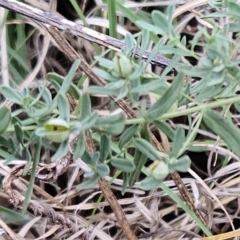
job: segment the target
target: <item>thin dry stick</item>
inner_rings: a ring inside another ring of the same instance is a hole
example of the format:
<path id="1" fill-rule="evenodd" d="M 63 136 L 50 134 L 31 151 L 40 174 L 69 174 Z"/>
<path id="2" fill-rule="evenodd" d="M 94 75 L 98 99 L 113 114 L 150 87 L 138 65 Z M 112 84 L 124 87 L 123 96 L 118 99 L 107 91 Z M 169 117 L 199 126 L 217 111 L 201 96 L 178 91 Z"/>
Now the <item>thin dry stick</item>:
<path id="1" fill-rule="evenodd" d="M 70 60 L 74 61 L 81 58 L 81 62 L 80 66 L 81 70 L 85 72 L 93 81 L 96 85 L 100 85 L 101 86 L 105 85 L 105 81 L 99 77 L 92 71 L 90 67 L 85 60 L 85 59 L 80 56 L 72 47 L 67 41 L 66 39 L 62 37 L 58 29 L 54 27 L 50 27 L 49 32 L 60 47 L 60 48 L 70 59 Z M 199 210 L 195 208 L 194 202 L 186 187 L 183 182 L 181 178 L 177 172 L 173 172 L 171 176 L 179 190 L 180 193 L 184 200 L 192 211 L 196 214 L 199 219 L 207 226 L 207 224 L 202 214 Z M 135 118 L 137 117 L 137 113 L 129 106 L 127 102 L 123 100 L 118 100 L 120 101 L 116 101 L 116 102 L 121 109 L 126 113 L 129 118 Z M 161 145 L 153 134 L 151 132 L 151 138 L 154 145 L 159 151 L 165 152 Z M 115 101 L 113 97 L 111 97 L 114 101 Z"/>

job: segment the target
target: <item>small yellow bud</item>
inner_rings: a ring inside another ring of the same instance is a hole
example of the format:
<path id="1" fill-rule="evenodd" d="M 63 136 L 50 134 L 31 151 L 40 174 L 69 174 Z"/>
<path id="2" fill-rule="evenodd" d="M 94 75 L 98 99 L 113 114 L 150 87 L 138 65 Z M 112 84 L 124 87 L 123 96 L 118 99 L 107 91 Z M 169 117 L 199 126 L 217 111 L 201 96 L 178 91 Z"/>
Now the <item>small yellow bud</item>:
<path id="1" fill-rule="evenodd" d="M 116 54 L 113 60 L 114 65 L 114 69 L 117 73 L 119 77 L 124 78 L 125 78 L 131 74 L 132 70 L 132 65 L 130 60 L 124 55 L 120 53 L 116 53 Z"/>
<path id="2" fill-rule="evenodd" d="M 148 168 L 148 171 L 149 175 L 158 180 L 162 180 L 169 174 L 169 170 L 168 165 L 163 161 L 159 161 L 158 160 L 154 161 Z"/>
<path id="3" fill-rule="evenodd" d="M 55 119 L 51 119 L 45 123 L 44 127 L 46 131 L 45 135 L 44 137 L 54 142 L 55 142 L 59 143 L 64 141 L 67 139 L 68 139 L 70 132 L 70 127 L 68 123 L 65 120 L 57 118 Z"/>

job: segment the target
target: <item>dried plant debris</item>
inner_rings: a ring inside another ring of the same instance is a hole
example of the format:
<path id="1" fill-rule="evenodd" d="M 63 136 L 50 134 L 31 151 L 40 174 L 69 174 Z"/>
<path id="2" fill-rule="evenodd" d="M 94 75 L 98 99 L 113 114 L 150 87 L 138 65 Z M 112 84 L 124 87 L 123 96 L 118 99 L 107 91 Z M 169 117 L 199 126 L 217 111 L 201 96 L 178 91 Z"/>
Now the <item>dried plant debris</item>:
<path id="1" fill-rule="evenodd" d="M 34 214 L 36 216 L 40 216 L 45 217 L 53 224 L 60 224 L 63 226 L 68 228 L 70 232 L 76 232 L 77 230 L 75 224 L 65 215 L 57 213 L 54 209 L 47 204 L 40 202 L 37 200 L 30 200 L 29 204 L 28 205 L 28 210 Z M 15 184 L 12 182 L 22 176 L 24 169 L 25 165 L 21 165 L 13 168 L 9 175 L 4 178 L 3 181 L 3 189 L 5 193 L 9 196 L 9 201 L 13 204 L 16 209 L 21 209 L 24 201 L 24 196 L 16 190 L 11 187 Z"/>

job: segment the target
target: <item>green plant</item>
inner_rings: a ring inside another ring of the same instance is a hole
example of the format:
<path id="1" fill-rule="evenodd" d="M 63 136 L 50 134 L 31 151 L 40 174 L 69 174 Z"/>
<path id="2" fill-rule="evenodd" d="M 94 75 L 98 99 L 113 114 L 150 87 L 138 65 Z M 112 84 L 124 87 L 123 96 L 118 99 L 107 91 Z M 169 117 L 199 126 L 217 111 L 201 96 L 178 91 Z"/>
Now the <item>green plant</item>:
<path id="1" fill-rule="evenodd" d="M 48 73 L 47 77 L 57 94 L 53 97 L 49 89 L 44 85 L 39 86 L 37 93 L 33 93 L 27 89 L 20 93 L 15 91 L 13 87 L 1 86 L 0 93 L 18 107 L 12 111 L 5 107 L 0 108 L 0 115 L 4 116 L 0 121 L 0 156 L 10 163 L 14 158 L 27 160 L 29 165 L 38 163 L 40 159 L 40 149 L 47 149 L 55 153 L 50 158 L 55 161 L 66 156 L 72 147 L 74 160 L 81 158 L 89 167 L 90 171 L 83 174 L 87 180 L 78 185 L 77 190 L 87 189 L 94 186 L 101 177 L 111 176 L 113 179 L 122 172 L 122 194 L 129 188 L 140 182 L 140 188 L 147 191 L 159 187 L 163 188 L 179 205 L 184 206 L 183 202 L 164 185 L 164 180 L 171 172 L 187 172 L 190 167 L 191 162 L 188 152 L 206 152 L 206 144 L 203 140 L 203 146 L 195 145 L 199 141 L 198 136 L 203 128 L 222 139 L 218 143 L 240 158 L 239 143 L 240 131 L 233 120 L 233 111 L 239 112 L 239 61 L 235 59 L 235 52 L 239 50 L 239 43 L 228 35 L 238 31 L 239 18 L 238 14 L 239 6 L 233 1 L 216 2 L 212 1 L 210 3 L 215 12 L 201 18 L 212 26 L 211 32 L 201 26 L 191 41 L 191 48 L 187 48 L 187 39 L 176 32 L 173 16 L 174 6 L 167 7 L 165 12 L 153 11 L 147 20 L 138 16 L 134 16 L 117 1 L 111 6 L 114 12 L 115 7 L 129 17 L 140 29 L 137 40 L 140 44 L 140 56 L 138 60 L 132 58 L 135 50 L 135 36 L 128 33 L 124 39 L 126 47 L 121 53 L 116 53 L 112 60 L 107 56 L 94 56 L 98 65 L 92 68 L 93 72 L 106 81 L 105 86 L 88 86 L 85 92 L 78 88 L 83 78 L 78 82 L 72 81 L 81 61 L 74 62 L 66 77 L 53 73 Z M 116 101 L 124 99 L 138 114 L 136 118 L 127 119 L 124 113 L 112 114 L 117 107 L 114 102 L 109 107 L 110 111 L 108 115 L 102 116 L 93 110 L 91 96 L 102 97 L 112 97 Z M 147 66 L 158 52 L 167 55 L 173 61 L 165 68 L 160 76 L 149 70 Z M 155 148 L 151 141 L 152 128 L 164 134 L 170 147 L 169 151 L 160 151 Z M 88 151 L 86 143 L 86 131 L 90 131 L 97 147 L 97 151 L 92 154 Z M 147 48 L 151 41 L 156 42 L 147 62 L 141 60 L 141 55 Z M 168 121 L 181 116 L 186 118 L 187 128 L 180 126 L 176 127 Z M 203 225 L 191 211 L 187 209 L 189 213 L 207 235 L 212 235 L 210 231 Z M 67 95 L 69 95 L 77 101 L 76 112 L 72 111 Z M 220 28 L 216 19 L 218 15 L 222 18 L 232 19 Z M 178 73 L 173 78 L 172 82 L 168 82 L 168 75 L 175 67 Z M 186 63 L 189 56 L 199 62 L 196 67 Z M 116 37 L 116 23 L 114 19 L 111 26 L 111 35 Z M 149 105 L 142 99 L 147 94 L 155 101 Z M 30 199 L 33 186 L 33 178 L 27 194 L 26 203 Z M 201 47 L 206 54 L 199 54 L 194 51 L 195 47 Z M 31 146 L 36 146 L 36 153 L 33 158 L 30 150 Z M 78 138 L 75 143 L 71 146 L 72 135 Z M 220 168 L 225 165 L 227 161 L 221 161 Z M 181 58 L 185 63 L 178 64 Z M 111 174 L 113 170 L 117 175 Z"/>

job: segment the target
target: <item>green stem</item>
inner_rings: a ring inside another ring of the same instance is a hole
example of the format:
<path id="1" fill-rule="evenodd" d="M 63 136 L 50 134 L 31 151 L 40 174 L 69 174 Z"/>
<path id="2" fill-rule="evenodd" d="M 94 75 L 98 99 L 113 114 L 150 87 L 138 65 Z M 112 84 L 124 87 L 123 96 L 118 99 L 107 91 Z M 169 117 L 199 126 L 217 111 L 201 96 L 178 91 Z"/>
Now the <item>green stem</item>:
<path id="1" fill-rule="evenodd" d="M 23 126 L 20 128 L 24 131 L 33 131 L 34 130 L 39 126 L 33 125 L 29 126 Z M 15 129 L 13 125 L 12 125 L 8 127 L 6 132 L 15 132 Z"/>
<path id="2" fill-rule="evenodd" d="M 163 120 L 177 117 L 186 115 L 191 114 L 195 112 L 198 112 L 206 110 L 212 108 L 222 107 L 224 105 L 232 104 L 240 101 L 240 96 L 236 96 L 236 97 L 229 98 L 222 100 L 215 101 L 210 103 L 203 104 L 193 107 L 183 110 L 178 110 L 170 113 L 166 113 L 161 116 L 157 119 L 155 120 Z M 128 125 L 135 124 L 143 123 L 147 121 L 145 118 L 142 117 L 140 118 L 126 120 L 126 124 Z"/>

